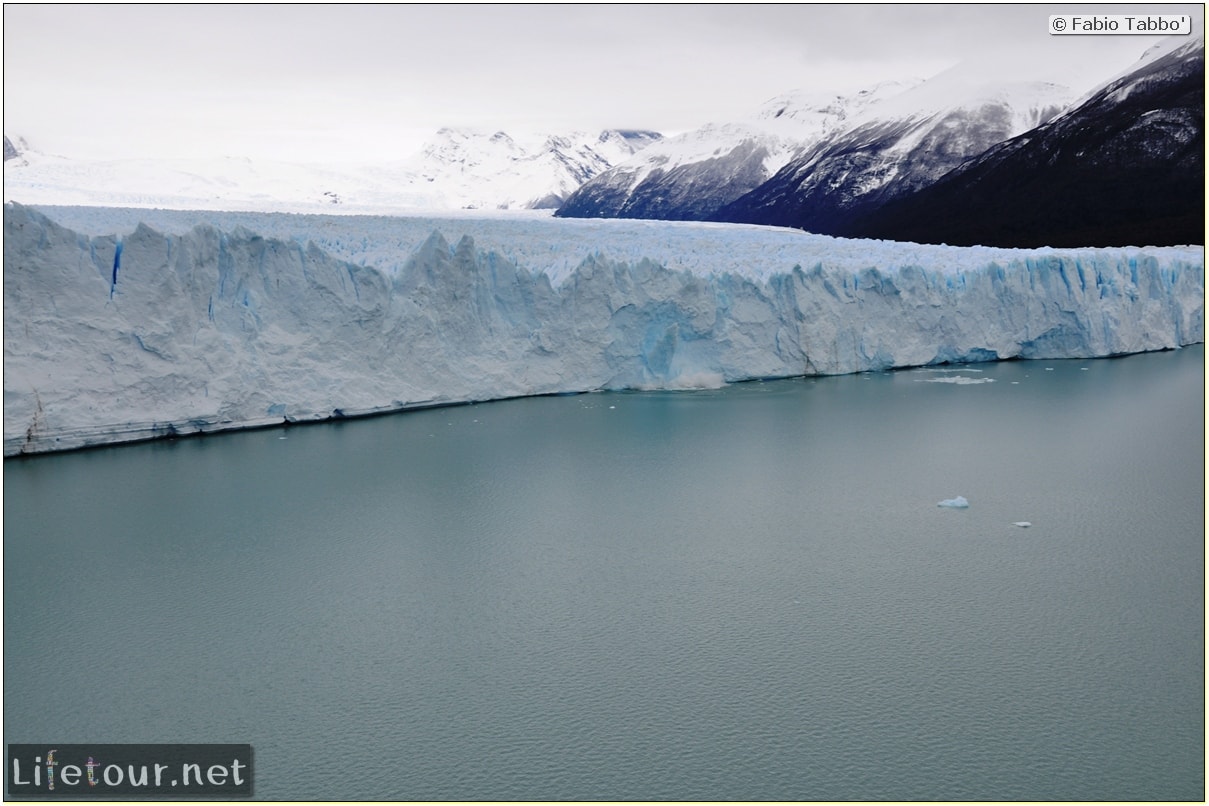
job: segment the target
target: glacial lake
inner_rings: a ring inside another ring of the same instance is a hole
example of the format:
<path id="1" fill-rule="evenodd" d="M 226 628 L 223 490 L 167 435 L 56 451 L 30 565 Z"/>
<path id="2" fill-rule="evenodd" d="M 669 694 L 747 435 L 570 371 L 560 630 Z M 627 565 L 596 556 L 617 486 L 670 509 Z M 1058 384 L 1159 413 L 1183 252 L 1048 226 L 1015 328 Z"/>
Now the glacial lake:
<path id="1" fill-rule="evenodd" d="M 314 426 L 256 431 L 4 462 L 4 735 L 7 743 L 252 743 L 256 799 L 369 799 L 1202 800 L 1204 796 L 1205 375 L 1203 346 L 1117 359 L 1016 362 L 733 385 L 716 391 L 594 394 L 501 401 Z M 970 501 L 966 510 L 936 506 L 958 495 Z"/>

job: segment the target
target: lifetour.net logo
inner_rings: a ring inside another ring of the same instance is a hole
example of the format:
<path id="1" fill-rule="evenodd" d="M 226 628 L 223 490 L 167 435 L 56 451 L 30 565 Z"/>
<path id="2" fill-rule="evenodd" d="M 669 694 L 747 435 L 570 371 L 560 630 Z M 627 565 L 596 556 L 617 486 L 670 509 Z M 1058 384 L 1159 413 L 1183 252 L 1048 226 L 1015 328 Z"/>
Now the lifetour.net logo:
<path id="1" fill-rule="evenodd" d="M 252 747 L 246 744 L 59 744 L 8 744 L 6 793 L 10 796 L 33 795 L 76 800 L 91 797 L 107 798 L 119 795 L 174 795 L 202 797 L 229 795 L 252 795 Z"/>

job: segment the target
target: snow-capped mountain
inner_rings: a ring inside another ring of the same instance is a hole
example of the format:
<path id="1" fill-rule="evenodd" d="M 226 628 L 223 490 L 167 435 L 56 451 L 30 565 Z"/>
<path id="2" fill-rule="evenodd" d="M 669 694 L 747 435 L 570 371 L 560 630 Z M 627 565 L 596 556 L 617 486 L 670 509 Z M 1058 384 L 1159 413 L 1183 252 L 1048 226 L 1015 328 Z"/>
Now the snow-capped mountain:
<path id="1" fill-rule="evenodd" d="M 1203 242 L 1203 38 L 1170 37 L 1152 48 L 1137 64 L 1076 100 L 1069 90 L 1049 82 L 987 83 L 974 65 L 960 65 L 922 83 L 893 92 L 880 92 L 862 104 L 839 99 L 833 107 L 803 98 L 771 101 L 755 121 L 710 126 L 663 142 L 586 182 L 555 215 L 561 216 L 690 219 L 789 226 L 836 236 L 1009 246 Z M 797 126 L 776 126 L 786 116 Z"/>
<path id="2" fill-rule="evenodd" d="M 966 160 L 998 143 L 1037 126 L 1062 111 L 1074 96 L 1066 87 L 1042 82 L 987 84 L 971 78 L 960 65 L 871 108 L 857 120 L 784 166 L 774 177 L 710 216 L 713 220 L 793 226 L 824 234 L 847 235 L 852 218 L 933 182 Z"/>
<path id="3" fill-rule="evenodd" d="M 1173 37 L 1152 48 L 1134 67 L 1088 94 L 1081 104 L 1047 124 L 994 147 L 930 187 L 924 188 L 866 217 L 849 229 L 852 235 L 938 243 L 1012 246 L 1153 245 L 1203 244 L 1205 223 L 1204 168 L 1204 38 Z"/>
<path id="4" fill-rule="evenodd" d="M 6 135 L 4 137 L 3 150 L 3 158 L 4 162 L 19 157 L 20 153 L 18 150 Z"/>
<path id="5" fill-rule="evenodd" d="M 396 185 L 421 192 L 429 186 L 444 199 L 438 208 L 556 208 L 580 185 L 661 138 L 656 132 L 611 130 L 595 133 L 576 132 L 571 134 L 535 136 L 526 141 L 503 133 L 447 128 L 440 130 L 416 157 L 385 171 Z"/>
<path id="6" fill-rule="evenodd" d="M 821 93 L 792 92 L 767 101 L 750 120 L 706 126 L 652 145 L 634 157 L 588 181 L 573 194 L 555 214 L 561 217 L 615 217 L 675 220 L 703 220 L 723 206 L 766 181 L 802 150 L 811 147 L 842 127 L 864 109 L 911 86 L 909 82 L 887 82 L 849 96 Z"/>
<path id="7" fill-rule="evenodd" d="M 288 210 L 329 208 L 341 204 L 343 209 L 512 209 L 556 206 L 583 181 L 625 159 L 660 136 L 654 132 L 611 130 L 601 132 L 535 136 L 523 141 L 505 133 L 442 129 L 415 157 L 386 165 L 302 164 L 234 158 L 202 159 L 132 159 L 101 161 L 74 160 L 22 149 L 20 161 L 5 161 L 4 199 L 27 203 L 213 209 Z"/>

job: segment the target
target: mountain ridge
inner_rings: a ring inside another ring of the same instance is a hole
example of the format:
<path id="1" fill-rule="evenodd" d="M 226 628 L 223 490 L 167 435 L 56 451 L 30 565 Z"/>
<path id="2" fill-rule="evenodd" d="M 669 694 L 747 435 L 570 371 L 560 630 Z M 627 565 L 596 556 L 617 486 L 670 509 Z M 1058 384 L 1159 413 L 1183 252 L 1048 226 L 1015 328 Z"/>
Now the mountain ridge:
<path id="1" fill-rule="evenodd" d="M 849 95 L 796 91 L 777 96 L 764 103 L 748 120 L 726 123 L 712 123 L 661 142 L 583 184 L 555 214 L 560 217 L 625 217 L 676 220 L 707 220 L 714 211 L 766 181 L 799 153 L 811 147 L 870 106 L 914 83 L 894 81 L 881 83 Z"/>
<path id="2" fill-rule="evenodd" d="M 795 91 L 776 96 L 742 120 L 709 124 L 672 137 L 629 128 L 527 135 L 490 129 L 442 128 L 411 158 L 371 165 L 304 165 L 233 158 L 214 159 L 77 161 L 40 153 L 18 138 L 5 137 L 5 199 L 37 204 L 299 211 L 366 212 L 408 210 L 552 210 L 559 217 L 691 220 L 785 226 L 833 236 L 999 246 L 1173 244 L 1203 242 L 1204 36 L 1164 38 L 1129 67 L 1077 98 L 1051 82 L 986 82 L 978 64 L 960 65 L 925 81 L 885 82 L 852 94 Z"/>
<path id="3" fill-rule="evenodd" d="M 1204 243 L 1204 44 L 1203 37 L 1139 62 L 1133 69 L 1094 90 L 1081 104 L 1042 126 L 997 145 L 929 187 L 902 198 L 854 222 L 849 231 L 852 237 L 871 237 L 957 245 L 991 244 L 1016 247 L 1107 245 L 1144 245 L 1163 246 Z"/>
<path id="4" fill-rule="evenodd" d="M 846 129 L 790 162 L 765 183 L 712 214 L 710 220 L 792 226 L 823 234 L 848 236 L 847 223 L 853 217 L 928 184 L 990 146 L 1022 132 L 1057 114 L 1072 97 L 1068 89 L 1047 82 L 1008 82 L 962 88 L 962 74 L 949 71 L 872 107 Z"/>
<path id="5" fill-rule="evenodd" d="M 1162 39 L 1130 66 L 1078 97 L 1049 82 L 991 84 L 980 80 L 977 65 L 957 67 L 869 106 L 798 150 L 762 181 L 756 180 L 754 141 L 715 143 L 719 156 L 679 164 L 654 181 L 632 181 L 660 150 L 647 151 L 599 175 L 575 192 L 556 216 L 691 219 L 792 227 L 834 236 L 967 245 L 1022 246 L 1120 246 L 1144 243 L 1163 245 L 1204 243 L 1203 95 L 1203 36 Z M 988 154 L 1000 160 L 1042 137 L 1050 156 L 1014 156 L 1010 167 L 985 177 Z M 1048 171 L 1046 160 L 1065 152 L 1063 172 Z M 1168 92 L 1158 86 L 1166 82 L 1184 83 Z M 715 124 L 709 132 L 727 132 L 726 124 Z M 661 145 L 667 149 L 680 140 L 670 138 Z"/>

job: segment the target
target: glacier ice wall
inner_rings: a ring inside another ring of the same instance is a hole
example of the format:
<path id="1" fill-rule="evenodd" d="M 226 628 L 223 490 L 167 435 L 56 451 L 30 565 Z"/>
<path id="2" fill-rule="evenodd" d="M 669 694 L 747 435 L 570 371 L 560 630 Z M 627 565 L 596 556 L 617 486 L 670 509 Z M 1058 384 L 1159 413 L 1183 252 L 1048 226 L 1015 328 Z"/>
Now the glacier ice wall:
<path id="1" fill-rule="evenodd" d="M 600 243 L 568 273 L 547 272 L 539 262 L 527 266 L 464 235 L 448 240 L 437 230 L 383 268 L 344 260 L 308 239 L 267 237 L 240 225 L 227 230 L 206 224 L 168 235 L 142 224 L 124 236 L 90 236 L 65 228 L 34 210 L 10 203 L 4 213 L 5 456 L 159 436 L 337 417 L 439 404 L 538 394 L 624 388 L 680 388 L 743 380 L 1011 358 L 1093 357 L 1171 348 L 1204 340 L 1204 265 L 1202 248 L 1003 251 L 996 260 L 971 249 L 968 267 L 938 269 L 884 259 L 912 246 L 869 242 L 888 267 L 840 268 L 822 259 L 781 266 L 752 265 L 755 246 L 733 270 L 672 270 L 665 260 L 636 258 L 645 245 L 626 244 L 624 260 L 609 256 L 610 243 Z M 713 227 L 701 233 L 723 255 L 727 230 Z M 658 254 L 661 228 L 645 222 L 650 254 Z M 815 238 L 815 246 L 852 249 L 854 243 Z"/>

